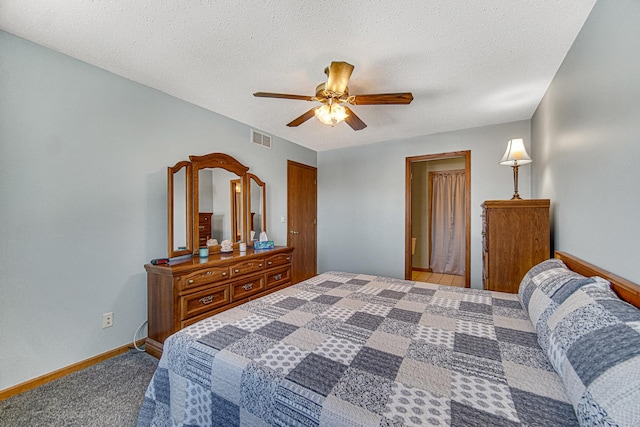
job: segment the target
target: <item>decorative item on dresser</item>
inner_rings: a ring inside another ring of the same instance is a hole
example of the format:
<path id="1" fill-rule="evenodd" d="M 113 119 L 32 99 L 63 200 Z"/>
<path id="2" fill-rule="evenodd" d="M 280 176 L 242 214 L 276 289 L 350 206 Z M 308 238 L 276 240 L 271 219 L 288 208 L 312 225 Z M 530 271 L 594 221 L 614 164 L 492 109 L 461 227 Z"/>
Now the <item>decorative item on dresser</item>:
<path id="1" fill-rule="evenodd" d="M 550 256 L 549 206 L 551 201 L 547 199 L 538 200 L 520 200 L 486 201 L 482 204 L 483 212 L 483 229 L 482 233 L 483 241 L 483 289 L 516 293 L 521 280 L 529 269 Z"/>
<path id="2" fill-rule="evenodd" d="M 145 265 L 148 281 L 148 337 L 146 341 L 146 352 L 157 357 L 161 357 L 164 340 L 170 335 L 185 327 L 214 314 L 291 285 L 291 256 L 294 248 L 286 247 L 277 247 L 273 250 L 261 251 L 249 249 L 245 252 L 235 252 L 231 254 L 212 254 L 204 262 L 197 257 L 175 260 L 166 265 Z"/>

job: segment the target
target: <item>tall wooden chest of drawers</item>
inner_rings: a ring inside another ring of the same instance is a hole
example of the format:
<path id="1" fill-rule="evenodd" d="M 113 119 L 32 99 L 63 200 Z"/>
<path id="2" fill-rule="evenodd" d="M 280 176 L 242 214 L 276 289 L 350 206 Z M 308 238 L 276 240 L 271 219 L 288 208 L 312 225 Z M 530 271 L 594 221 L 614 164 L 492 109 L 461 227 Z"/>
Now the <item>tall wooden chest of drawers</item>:
<path id="1" fill-rule="evenodd" d="M 157 357 L 161 357 L 164 341 L 168 336 L 187 326 L 214 314 L 291 285 L 291 263 L 293 247 L 276 247 L 275 249 L 255 251 L 249 247 L 245 253 L 236 252 L 229 254 L 212 254 L 207 258 L 192 257 L 181 260 L 175 260 L 167 265 L 146 264 L 148 295 L 148 337 L 146 341 L 146 351 Z"/>
<path id="2" fill-rule="evenodd" d="M 550 258 L 550 239 L 549 214 L 550 200 L 546 199 L 520 200 L 486 201 L 482 204 L 483 212 L 482 246 L 483 250 L 483 285 L 484 289 L 504 292 L 517 293 L 521 280 L 529 269 L 543 260 Z"/>
<path id="3" fill-rule="evenodd" d="M 198 216 L 198 239 L 198 247 L 202 247 L 207 246 L 207 240 L 212 237 L 211 225 L 212 219 L 212 213 L 208 213 L 200 212 Z"/>

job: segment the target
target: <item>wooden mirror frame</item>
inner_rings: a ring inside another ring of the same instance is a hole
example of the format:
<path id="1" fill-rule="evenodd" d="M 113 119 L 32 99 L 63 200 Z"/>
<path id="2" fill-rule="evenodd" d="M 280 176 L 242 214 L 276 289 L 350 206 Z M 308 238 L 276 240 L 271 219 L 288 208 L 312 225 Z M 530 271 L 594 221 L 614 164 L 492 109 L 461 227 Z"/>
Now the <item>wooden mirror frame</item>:
<path id="1" fill-rule="evenodd" d="M 241 228 L 242 218 L 242 200 L 243 196 L 241 179 L 235 179 L 230 181 L 230 196 L 231 218 L 231 234 L 233 238 L 233 242 L 236 243 L 242 236 Z M 236 190 L 240 188 L 239 192 Z M 238 197 L 237 193 L 241 195 Z"/>
<path id="2" fill-rule="evenodd" d="M 242 193 L 246 194 L 247 180 L 247 172 L 249 167 L 245 166 L 229 155 L 222 153 L 213 153 L 202 156 L 188 156 L 192 164 L 192 205 L 194 209 L 192 209 L 192 242 L 198 241 L 198 210 L 194 207 L 199 206 L 199 195 L 197 190 L 199 187 L 199 170 L 210 168 L 221 168 L 233 173 L 240 177 Z M 247 233 L 247 224 L 246 215 L 242 215 L 241 236 L 241 241 L 246 241 Z M 241 199 L 241 208 L 242 212 L 246 212 L 246 203 Z M 193 254 L 197 253 L 199 248 L 193 247 Z M 238 242 L 233 242 L 235 248 Z"/>
<path id="3" fill-rule="evenodd" d="M 175 166 L 167 168 L 167 188 L 168 209 L 167 214 L 168 236 L 168 257 L 171 258 L 191 254 L 193 251 L 192 228 L 193 230 L 192 197 L 193 192 L 192 181 L 192 164 L 187 161 L 180 161 Z M 174 211 L 175 205 L 174 188 L 174 175 L 178 173 L 182 168 L 185 168 L 185 218 L 185 249 L 178 249 L 174 247 L 174 239 L 175 235 L 174 224 Z"/>
<path id="4" fill-rule="evenodd" d="M 252 221 L 251 208 L 251 180 L 255 181 L 257 185 L 261 187 L 262 211 L 261 213 L 262 231 L 267 232 L 266 211 L 266 183 L 254 174 L 248 172 L 247 177 L 248 186 L 247 184 L 247 213 L 246 211 L 247 222 Z M 247 232 L 250 232 L 253 225 L 251 222 L 251 225 L 247 228 Z M 249 239 L 248 243 L 251 245 L 254 243 Z M 255 238 L 259 238 L 259 236 L 255 236 Z"/>

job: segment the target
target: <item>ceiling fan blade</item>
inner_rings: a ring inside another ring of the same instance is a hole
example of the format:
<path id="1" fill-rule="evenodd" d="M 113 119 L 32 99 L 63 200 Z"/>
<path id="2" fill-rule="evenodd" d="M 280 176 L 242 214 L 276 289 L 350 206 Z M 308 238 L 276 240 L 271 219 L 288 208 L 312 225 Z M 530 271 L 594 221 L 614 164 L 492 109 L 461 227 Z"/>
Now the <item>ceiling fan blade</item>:
<path id="1" fill-rule="evenodd" d="M 345 106 L 345 109 L 348 115 L 345 119 L 345 121 L 352 129 L 356 131 L 361 130 L 367 127 L 367 125 L 349 108 Z"/>
<path id="2" fill-rule="evenodd" d="M 326 90 L 336 93 L 341 94 L 345 92 L 350 77 L 353 71 L 354 66 L 345 62 L 332 62 L 330 68 L 329 67 L 328 80 L 326 86 Z"/>
<path id="3" fill-rule="evenodd" d="M 313 97 L 309 96 L 300 95 L 286 94 L 277 93 L 259 92 L 252 94 L 257 97 L 278 98 L 299 100 L 314 101 Z"/>
<path id="4" fill-rule="evenodd" d="M 311 118 L 314 117 L 315 113 L 315 108 L 312 108 L 312 109 L 306 112 L 300 116 L 289 123 L 288 122 L 287 126 L 292 127 L 296 127 L 305 122 Z"/>
<path id="5" fill-rule="evenodd" d="M 359 95 L 353 95 L 353 101 L 349 102 L 354 105 L 365 105 L 388 104 L 409 104 L 413 99 L 413 95 L 409 91 L 404 93 L 377 94 Z"/>

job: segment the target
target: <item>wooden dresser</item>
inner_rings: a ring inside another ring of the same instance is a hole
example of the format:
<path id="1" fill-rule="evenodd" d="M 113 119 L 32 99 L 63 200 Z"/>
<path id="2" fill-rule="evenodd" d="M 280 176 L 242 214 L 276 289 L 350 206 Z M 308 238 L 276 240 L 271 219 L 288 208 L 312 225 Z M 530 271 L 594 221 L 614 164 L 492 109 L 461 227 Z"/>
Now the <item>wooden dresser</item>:
<path id="1" fill-rule="evenodd" d="M 546 199 L 539 200 L 520 200 L 486 201 L 482 204 L 483 212 L 483 227 L 482 231 L 483 243 L 483 287 L 488 290 L 517 293 L 521 280 L 529 269 L 540 262 L 550 258 L 550 240 L 549 217 L 550 200 Z"/>
<path id="2" fill-rule="evenodd" d="M 157 357 L 161 357 L 164 340 L 170 335 L 187 326 L 214 314 L 291 285 L 291 263 L 293 247 L 276 247 L 275 249 L 258 251 L 248 248 L 246 253 L 235 252 L 231 254 L 213 254 L 206 258 L 193 257 L 174 261 L 167 265 L 146 264 L 148 292 L 148 337 L 146 341 L 146 352 Z"/>

